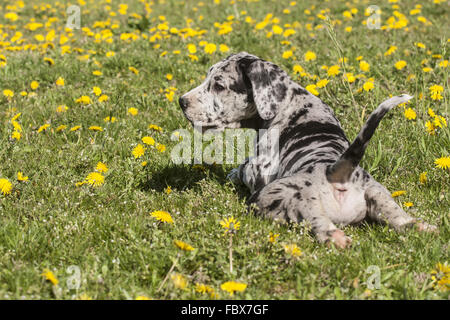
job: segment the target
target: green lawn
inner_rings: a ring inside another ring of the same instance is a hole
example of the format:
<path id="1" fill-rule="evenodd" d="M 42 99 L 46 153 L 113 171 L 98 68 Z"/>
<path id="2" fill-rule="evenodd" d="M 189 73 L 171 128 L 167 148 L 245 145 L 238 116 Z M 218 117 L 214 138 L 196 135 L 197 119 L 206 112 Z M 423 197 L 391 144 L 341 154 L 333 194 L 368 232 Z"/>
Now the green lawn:
<path id="1" fill-rule="evenodd" d="M 145 297 L 156 299 L 190 299 L 231 298 L 221 285 L 233 280 L 248 286 L 231 297 L 241 299 L 448 299 L 449 295 L 449 159 L 450 155 L 448 57 L 450 8 L 445 1 L 376 1 L 381 11 L 381 29 L 370 29 L 364 24 L 369 1 L 257 1 L 123 0 L 129 7 L 119 6 L 120 1 L 78 0 L 81 10 L 81 29 L 66 29 L 66 21 L 76 21 L 61 2 L 1 1 L 0 12 L 0 299 L 133 299 Z M 245 51 L 278 64 L 303 86 L 316 93 L 334 110 L 350 140 L 355 137 L 371 110 L 390 95 L 405 93 L 415 96 L 410 104 L 393 109 L 382 122 L 368 148 L 361 165 L 391 191 L 407 191 L 394 199 L 409 213 L 439 226 L 439 234 L 425 234 L 412 230 L 400 234 L 383 226 L 366 224 L 343 229 L 354 240 L 351 249 L 340 250 L 317 243 L 306 225 L 283 225 L 247 213 L 245 201 L 249 194 L 245 187 L 232 185 L 225 177 L 235 165 L 174 165 L 169 154 L 178 142 L 171 139 L 172 132 L 184 128 L 193 131 L 178 105 L 177 98 L 201 82 L 209 67 L 230 54 Z M 241 224 L 233 239 L 233 273 L 229 266 L 229 239 L 219 221 L 234 216 Z M 92 186 L 85 180 L 101 161 L 108 167 L 100 186 Z M 149 213 L 161 210 L 169 213 L 175 223 L 160 223 Z M 191 251 L 181 251 L 173 242 L 180 239 L 195 248 Z M 298 257 L 287 252 L 284 245 L 294 245 L 302 251 Z M 147 149 L 139 159 L 132 153 L 139 144 Z M 144 144 L 142 137 L 153 137 L 155 145 Z M 280 234 L 273 243 L 269 241 L 269 233 Z M 324 78 L 329 80 L 325 87 L 315 85 Z M 29 178 L 18 182 L 18 172 Z M 167 282 L 161 285 L 172 266 Z"/>

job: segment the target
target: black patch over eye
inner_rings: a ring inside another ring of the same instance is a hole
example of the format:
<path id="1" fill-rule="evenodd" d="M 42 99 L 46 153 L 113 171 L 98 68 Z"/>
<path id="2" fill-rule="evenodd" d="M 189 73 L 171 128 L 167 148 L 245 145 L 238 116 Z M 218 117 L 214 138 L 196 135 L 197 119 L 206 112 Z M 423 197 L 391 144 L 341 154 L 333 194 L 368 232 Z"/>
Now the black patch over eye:
<path id="1" fill-rule="evenodd" d="M 221 91 L 225 90 L 225 87 L 219 84 L 220 83 L 215 83 L 213 87 L 214 90 L 217 91 Z"/>

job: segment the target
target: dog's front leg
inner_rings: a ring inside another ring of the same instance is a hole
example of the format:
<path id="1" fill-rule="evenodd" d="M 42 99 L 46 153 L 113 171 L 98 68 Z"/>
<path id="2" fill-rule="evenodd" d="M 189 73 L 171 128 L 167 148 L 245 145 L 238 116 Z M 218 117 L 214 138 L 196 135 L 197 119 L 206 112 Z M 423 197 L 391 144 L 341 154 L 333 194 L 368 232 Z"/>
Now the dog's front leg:
<path id="1" fill-rule="evenodd" d="M 365 190 L 365 197 L 368 208 L 368 215 L 371 219 L 381 223 L 386 223 L 390 226 L 399 231 L 409 227 L 416 226 L 419 231 L 430 231 L 432 232 L 437 231 L 437 227 L 421 221 L 408 215 L 394 200 L 386 188 L 378 183 L 374 183 Z"/>
<path id="2" fill-rule="evenodd" d="M 251 193 L 259 190 L 271 182 L 276 178 L 276 174 L 271 169 L 272 163 L 265 157 L 250 157 L 245 160 L 239 167 L 234 169 L 228 174 L 227 178 L 231 180 L 234 183 L 243 183 L 249 188 Z"/>

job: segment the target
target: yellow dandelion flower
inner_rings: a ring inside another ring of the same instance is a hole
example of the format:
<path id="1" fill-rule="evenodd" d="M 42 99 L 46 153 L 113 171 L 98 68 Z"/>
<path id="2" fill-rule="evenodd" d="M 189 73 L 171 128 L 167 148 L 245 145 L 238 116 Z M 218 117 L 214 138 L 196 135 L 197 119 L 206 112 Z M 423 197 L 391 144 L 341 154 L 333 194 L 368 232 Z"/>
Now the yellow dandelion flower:
<path id="1" fill-rule="evenodd" d="M 440 157 L 442 158 L 435 159 L 434 163 L 435 163 L 437 168 L 444 169 L 446 169 L 450 168 L 450 157 Z"/>
<path id="2" fill-rule="evenodd" d="M 233 233 L 240 229 L 240 222 L 233 217 L 229 217 L 231 218 L 226 218 L 220 221 L 220 225 L 225 229 L 225 233 Z"/>
<path id="3" fill-rule="evenodd" d="M 285 252 L 289 255 L 293 257 L 298 257 L 302 255 L 302 251 L 298 248 L 296 244 L 286 244 L 288 245 L 284 245 Z"/>
<path id="4" fill-rule="evenodd" d="M 166 146 L 162 144 L 157 143 L 156 148 L 158 151 L 162 153 L 163 152 L 166 150 Z"/>
<path id="5" fill-rule="evenodd" d="M 186 243 L 182 241 L 178 240 L 174 240 L 174 242 L 175 246 L 176 246 L 180 249 L 186 251 L 193 251 L 194 249 L 193 247 Z"/>
<path id="6" fill-rule="evenodd" d="M 442 291 L 446 291 L 450 290 L 450 266 L 447 265 L 447 262 L 443 263 L 445 264 L 439 263 L 437 264 L 434 270 L 431 271 L 431 278 L 433 282 L 434 288 L 439 290 Z"/>
<path id="7" fill-rule="evenodd" d="M 55 129 L 57 133 L 58 132 L 65 130 L 67 127 L 67 125 L 61 125 L 59 126 Z"/>
<path id="8" fill-rule="evenodd" d="M 107 165 L 101 162 L 98 162 L 96 166 L 96 170 L 101 173 L 105 173 L 109 170 L 108 169 Z"/>
<path id="9" fill-rule="evenodd" d="M 412 109 L 410 108 L 406 108 L 404 112 L 404 116 L 409 120 L 415 120 L 416 118 L 416 112 Z"/>
<path id="10" fill-rule="evenodd" d="M 405 66 L 406 68 L 407 62 L 403 60 L 400 60 L 395 63 L 395 68 L 398 70 L 402 70 Z"/>
<path id="11" fill-rule="evenodd" d="M 97 76 L 101 76 L 104 74 L 99 70 L 95 70 L 91 73 L 94 75 Z"/>
<path id="12" fill-rule="evenodd" d="M 12 187 L 13 187 L 12 183 L 8 180 L 4 178 L 1 178 L 0 181 L 0 190 L 3 195 L 7 195 L 11 194 Z"/>
<path id="13" fill-rule="evenodd" d="M 83 104 L 87 105 L 92 103 L 92 102 L 89 96 L 82 96 L 74 101 L 77 103 Z"/>
<path id="14" fill-rule="evenodd" d="M 220 44 L 219 47 L 219 51 L 224 53 L 225 52 L 231 51 L 230 50 L 230 48 L 225 44 Z"/>
<path id="15" fill-rule="evenodd" d="M 18 171 L 17 174 L 17 180 L 22 182 L 23 181 L 28 181 L 29 177 L 28 179 L 28 176 L 24 176 L 22 172 L 20 171 Z"/>
<path id="16" fill-rule="evenodd" d="M 435 100 L 439 100 L 443 99 L 441 92 L 443 92 L 444 88 L 442 86 L 438 85 L 434 85 L 429 88 L 431 99 Z"/>
<path id="17" fill-rule="evenodd" d="M 145 148 L 140 144 L 139 144 L 133 149 L 132 153 L 135 158 L 136 159 L 137 159 L 143 156 L 146 150 L 146 148 Z"/>
<path id="18" fill-rule="evenodd" d="M 316 84 L 318 88 L 322 88 L 326 86 L 329 82 L 329 80 L 325 79 L 321 79 L 323 80 L 318 81 Z"/>
<path id="19" fill-rule="evenodd" d="M 90 126 L 88 129 L 92 131 L 103 131 L 103 128 L 99 126 Z"/>
<path id="20" fill-rule="evenodd" d="M 162 132 L 163 130 L 162 128 L 156 125 L 152 124 L 151 124 L 147 127 L 151 130 L 158 131 L 158 132 Z"/>
<path id="21" fill-rule="evenodd" d="M 213 54 L 217 49 L 217 46 L 216 45 L 212 43 L 209 43 L 205 45 L 204 49 L 205 53 L 209 54 Z"/>
<path id="22" fill-rule="evenodd" d="M 106 95 L 105 94 L 101 95 L 98 99 L 99 102 L 103 102 L 108 100 L 110 98 Z"/>
<path id="23" fill-rule="evenodd" d="M 406 194 L 406 191 L 404 190 L 398 190 L 400 191 L 396 191 L 391 194 L 392 197 L 396 197 Z"/>
<path id="24" fill-rule="evenodd" d="M 154 211 L 150 213 L 151 216 L 155 218 L 159 221 L 165 223 L 174 223 L 174 221 L 170 214 L 168 213 L 169 212 L 157 210 L 159 211 Z"/>
<path id="25" fill-rule="evenodd" d="M 54 65 L 54 61 L 53 59 L 48 57 L 44 57 L 44 59 L 42 59 L 50 65 Z"/>
<path id="26" fill-rule="evenodd" d="M 30 85 L 30 86 L 32 90 L 36 90 L 39 86 L 39 82 L 37 81 L 32 81 Z"/>
<path id="27" fill-rule="evenodd" d="M 426 130 L 428 134 L 433 135 L 436 133 L 436 129 L 437 129 L 431 121 L 427 121 L 425 124 Z"/>
<path id="28" fill-rule="evenodd" d="M 365 62 L 367 61 L 362 60 L 361 62 L 360 60 L 359 66 L 361 71 L 366 72 L 370 71 L 370 67 L 369 63 Z"/>
<path id="29" fill-rule="evenodd" d="M 135 107 L 130 107 L 127 112 L 132 115 L 135 116 L 138 114 L 138 109 L 134 108 Z"/>
<path id="30" fill-rule="evenodd" d="M 195 286 L 196 293 L 197 292 L 204 294 L 202 293 L 213 293 L 214 291 L 215 290 L 211 287 L 207 285 L 199 283 L 196 283 Z"/>
<path id="31" fill-rule="evenodd" d="M 284 59 L 288 59 L 292 57 L 293 57 L 293 53 L 292 50 L 286 50 L 288 51 L 284 51 L 282 55 L 283 60 Z"/>
<path id="32" fill-rule="evenodd" d="M 413 206 L 413 203 L 411 202 L 405 202 L 404 201 L 403 206 L 408 208 Z"/>
<path id="33" fill-rule="evenodd" d="M 422 172 L 419 177 L 419 180 L 421 184 L 426 184 L 427 182 L 427 172 Z"/>
<path id="34" fill-rule="evenodd" d="M 428 112 L 427 110 L 429 116 L 431 117 L 435 117 L 436 115 L 434 111 L 430 108 L 428 108 Z"/>
<path id="35" fill-rule="evenodd" d="M 137 75 L 139 74 L 139 70 L 134 67 L 130 66 L 129 69 L 130 71 Z"/>
<path id="36" fill-rule="evenodd" d="M 59 282 L 55 275 L 54 276 L 53 272 L 48 269 L 44 269 L 43 273 L 41 275 L 46 278 L 45 279 L 49 281 L 54 285 L 58 285 Z"/>
<path id="37" fill-rule="evenodd" d="M 78 300 L 83 300 L 87 301 L 88 300 L 92 300 L 92 297 L 91 297 L 85 293 L 81 294 L 77 299 Z"/>
<path id="38" fill-rule="evenodd" d="M 104 176 L 101 174 L 97 172 L 90 172 L 86 178 L 86 183 L 90 184 L 91 186 L 98 187 L 104 184 Z"/>
<path id="39" fill-rule="evenodd" d="M 397 49 L 397 47 L 395 46 L 391 46 L 384 54 L 384 56 L 388 56 L 394 53 Z"/>
<path id="40" fill-rule="evenodd" d="M 183 290 L 187 287 L 187 280 L 183 275 L 176 273 L 174 274 L 172 274 L 171 277 L 172 282 L 176 288 Z"/>
<path id="41" fill-rule="evenodd" d="M 82 126 L 78 125 L 73 127 L 68 131 L 73 132 L 79 130 L 81 127 Z"/>
<path id="42" fill-rule="evenodd" d="M 232 297 L 235 292 L 242 292 L 247 288 L 247 284 L 242 283 L 233 281 L 230 281 L 226 282 L 221 285 L 221 289 L 224 291 L 227 291 Z"/>
<path id="43" fill-rule="evenodd" d="M 3 95 L 8 98 L 12 98 L 14 96 L 14 92 L 12 90 L 6 89 L 4 90 L 3 91 Z"/>
<path id="44" fill-rule="evenodd" d="M 316 55 L 315 53 L 311 51 L 307 51 L 304 55 L 304 60 L 307 61 L 312 61 L 316 60 Z"/>
<path id="45" fill-rule="evenodd" d="M 275 234 L 272 232 L 270 232 L 269 235 L 269 242 L 274 243 L 275 243 L 277 239 L 279 236 L 279 234 Z"/>
<path id="46" fill-rule="evenodd" d="M 102 90 L 98 87 L 94 86 L 93 88 L 93 92 L 96 96 L 100 96 L 102 92 Z"/>
<path id="47" fill-rule="evenodd" d="M 61 77 L 60 77 L 56 80 L 55 84 L 58 86 L 64 86 L 65 84 L 65 80 Z"/>
<path id="48" fill-rule="evenodd" d="M 340 66 L 336 65 L 333 65 L 332 67 L 331 65 L 327 71 L 328 76 L 332 76 L 333 77 L 339 74 L 340 72 Z"/>
<path id="49" fill-rule="evenodd" d="M 319 93 L 316 89 L 317 86 L 314 84 L 309 84 L 311 85 L 307 85 L 305 88 L 307 91 L 317 96 L 319 95 Z"/>
<path id="50" fill-rule="evenodd" d="M 363 89 L 368 92 L 368 91 L 373 90 L 374 86 L 373 82 L 369 81 L 366 81 L 363 86 Z"/>
<path id="51" fill-rule="evenodd" d="M 293 71 L 295 75 L 296 74 L 304 72 L 304 70 L 302 66 L 298 65 L 294 65 L 293 67 Z"/>
<path id="52" fill-rule="evenodd" d="M 14 130 L 11 135 L 11 139 L 14 139 L 18 141 L 21 139 L 21 133 L 15 130 Z"/>
<path id="53" fill-rule="evenodd" d="M 143 143 L 147 144 L 148 145 L 153 145 L 151 146 L 155 145 L 155 141 L 152 137 L 146 136 L 142 138 Z"/>
<path id="54" fill-rule="evenodd" d="M 137 296 L 135 300 L 152 300 L 152 299 L 146 296 L 144 296 L 140 295 L 142 296 Z"/>
<path id="55" fill-rule="evenodd" d="M 68 107 L 65 105 L 61 105 L 56 108 L 56 112 L 60 113 L 64 112 L 68 110 Z"/>
<path id="56" fill-rule="evenodd" d="M 43 131 L 45 131 L 49 128 L 47 127 L 50 127 L 50 124 L 45 124 L 41 126 L 40 126 L 37 131 L 39 133 Z"/>
<path id="57" fill-rule="evenodd" d="M 187 49 L 190 54 L 193 54 L 197 52 L 197 50 L 195 44 L 191 44 L 193 43 L 187 45 Z"/>

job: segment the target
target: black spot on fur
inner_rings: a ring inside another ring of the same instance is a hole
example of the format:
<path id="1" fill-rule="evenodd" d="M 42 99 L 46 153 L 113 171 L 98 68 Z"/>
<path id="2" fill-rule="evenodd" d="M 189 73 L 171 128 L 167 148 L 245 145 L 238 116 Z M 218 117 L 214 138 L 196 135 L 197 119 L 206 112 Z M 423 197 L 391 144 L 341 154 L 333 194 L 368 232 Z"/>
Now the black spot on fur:
<path id="1" fill-rule="evenodd" d="M 274 95 L 277 101 L 280 102 L 284 100 L 286 96 L 287 88 L 285 84 L 281 83 L 277 83 L 275 86 L 274 91 Z"/>
<path id="2" fill-rule="evenodd" d="M 242 81 L 237 81 L 235 82 L 229 86 L 229 89 L 236 93 L 240 94 L 244 94 L 248 91 L 247 90 L 245 83 Z"/>
<path id="3" fill-rule="evenodd" d="M 309 92 L 304 89 L 300 87 L 296 87 L 298 88 L 294 88 L 292 92 L 294 96 L 295 95 L 307 95 L 308 93 Z"/>
<path id="4" fill-rule="evenodd" d="M 269 73 L 269 75 L 271 82 L 274 82 L 279 76 L 279 71 L 275 69 L 272 69 Z"/>
<path id="5" fill-rule="evenodd" d="M 328 123 L 324 123 L 316 121 L 308 121 L 310 122 L 303 123 L 294 127 L 288 127 L 284 129 L 281 133 L 279 141 L 280 147 L 284 146 L 286 142 L 292 139 L 294 140 L 302 137 L 306 137 L 312 135 L 321 134 L 325 134 L 334 135 L 335 139 L 339 139 L 347 141 L 345 134 L 340 126 L 334 124 Z"/>
<path id="6" fill-rule="evenodd" d="M 300 118 L 308 114 L 309 110 L 304 108 L 302 108 L 297 110 L 289 117 L 289 121 L 288 125 L 291 126 L 295 124 Z"/>
<path id="7" fill-rule="evenodd" d="M 313 166 L 309 166 L 305 171 L 305 172 L 310 173 L 312 173 L 314 169 L 314 167 Z"/>
<path id="8" fill-rule="evenodd" d="M 307 181 L 305 181 L 305 185 L 309 187 L 310 186 L 312 185 L 311 182 Z"/>
<path id="9" fill-rule="evenodd" d="M 291 183 L 280 183 L 284 186 L 289 189 L 292 189 L 296 191 L 300 191 L 301 189 L 298 185 Z"/>
<path id="10" fill-rule="evenodd" d="M 273 211 L 275 209 L 281 204 L 282 200 L 283 199 L 276 199 L 278 200 L 274 200 L 267 208 L 269 211 Z"/>

